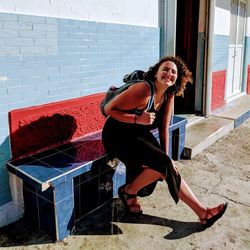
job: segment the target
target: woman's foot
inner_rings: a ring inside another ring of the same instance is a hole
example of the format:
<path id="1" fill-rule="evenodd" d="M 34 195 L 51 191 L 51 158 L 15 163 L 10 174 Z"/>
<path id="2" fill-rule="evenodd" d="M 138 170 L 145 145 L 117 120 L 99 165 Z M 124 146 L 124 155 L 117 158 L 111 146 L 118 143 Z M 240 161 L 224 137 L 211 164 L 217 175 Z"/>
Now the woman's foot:
<path id="1" fill-rule="evenodd" d="M 124 185 L 120 187 L 119 186 L 118 193 L 119 197 L 121 200 L 125 208 L 127 213 L 138 215 L 138 214 L 142 214 L 143 210 L 142 212 L 139 202 L 138 204 L 137 195 L 135 194 L 131 194 L 126 191 L 126 186 Z"/>
<path id="2" fill-rule="evenodd" d="M 227 209 L 228 203 L 227 202 L 224 204 L 220 204 L 219 206 L 212 208 L 207 208 L 206 212 L 203 218 L 200 218 L 200 221 L 202 225 L 206 228 L 211 227 L 218 219 L 222 217 L 226 210 Z"/>

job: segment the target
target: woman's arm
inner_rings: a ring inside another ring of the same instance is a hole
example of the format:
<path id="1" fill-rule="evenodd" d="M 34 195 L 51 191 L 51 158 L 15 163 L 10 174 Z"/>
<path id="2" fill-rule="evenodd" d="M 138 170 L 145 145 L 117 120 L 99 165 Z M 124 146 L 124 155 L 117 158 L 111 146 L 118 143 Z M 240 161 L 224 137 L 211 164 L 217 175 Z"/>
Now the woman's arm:
<path id="1" fill-rule="evenodd" d="M 145 112 L 144 111 L 142 115 L 138 116 L 129 112 L 134 109 L 145 109 L 151 94 L 150 88 L 148 84 L 144 82 L 140 82 L 131 86 L 126 90 L 120 94 L 115 97 L 105 108 L 105 112 L 107 115 L 112 117 L 119 121 L 129 123 L 151 124 L 152 117 L 155 116 L 151 113 Z"/>
<path id="2" fill-rule="evenodd" d="M 165 105 L 164 115 L 162 121 L 162 125 L 159 129 L 159 132 L 161 145 L 166 154 L 168 155 L 169 145 L 169 127 L 172 115 L 174 104 L 174 95 L 169 95 L 167 101 Z"/>
<path id="3" fill-rule="evenodd" d="M 169 154 L 168 149 L 169 151 L 169 127 L 173 111 L 174 103 L 174 95 L 169 95 L 166 103 L 164 115 L 163 119 L 163 123 L 161 128 L 159 128 L 160 138 L 161 144 L 163 149 L 167 155 Z M 171 159 L 172 160 L 173 168 L 176 174 L 178 175 L 179 173 L 178 167 L 176 164 L 176 162 Z"/>

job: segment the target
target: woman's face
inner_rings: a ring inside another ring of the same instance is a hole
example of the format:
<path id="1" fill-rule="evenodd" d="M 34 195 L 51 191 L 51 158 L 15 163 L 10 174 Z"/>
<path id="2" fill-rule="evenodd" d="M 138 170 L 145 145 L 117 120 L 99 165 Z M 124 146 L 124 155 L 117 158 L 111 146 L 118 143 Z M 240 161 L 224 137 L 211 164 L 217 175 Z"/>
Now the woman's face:
<path id="1" fill-rule="evenodd" d="M 178 76 L 177 67 L 175 63 L 171 61 L 166 61 L 161 64 L 155 76 L 156 78 L 156 82 L 159 84 L 164 86 L 168 88 L 169 87 L 175 84 L 176 80 Z"/>

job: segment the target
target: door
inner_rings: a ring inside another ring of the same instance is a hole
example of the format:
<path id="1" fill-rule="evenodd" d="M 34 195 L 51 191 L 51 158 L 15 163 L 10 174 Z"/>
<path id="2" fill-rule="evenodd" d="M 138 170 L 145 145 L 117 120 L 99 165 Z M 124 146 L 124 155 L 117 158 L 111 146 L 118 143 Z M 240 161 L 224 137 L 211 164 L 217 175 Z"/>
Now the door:
<path id="1" fill-rule="evenodd" d="M 229 57 L 229 61 L 227 73 L 227 78 L 226 97 L 227 99 L 241 92 L 242 88 L 242 74 L 243 64 L 244 42 L 245 33 L 246 11 L 246 2 L 239 0 L 231 0 L 230 28 L 230 34 Z"/>
<path id="2" fill-rule="evenodd" d="M 193 75 L 193 79 L 196 79 L 197 57 L 197 52 L 198 30 L 199 10 L 200 0 L 177 0 L 177 16 L 176 39 L 176 55 L 182 58 L 186 63 Z M 184 97 L 175 97 L 175 114 L 181 114 L 185 113 L 187 114 L 196 113 L 195 106 L 195 90 L 196 84 L 195 80 L 193 84 L 187 84 L 187 87 L 184 93 Z"/>

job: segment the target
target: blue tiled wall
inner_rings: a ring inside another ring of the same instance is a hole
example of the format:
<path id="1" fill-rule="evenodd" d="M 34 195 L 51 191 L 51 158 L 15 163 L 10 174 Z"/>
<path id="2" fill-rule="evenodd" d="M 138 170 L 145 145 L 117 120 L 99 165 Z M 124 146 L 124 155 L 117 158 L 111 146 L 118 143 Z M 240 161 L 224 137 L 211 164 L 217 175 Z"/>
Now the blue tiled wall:
<path id="1" fill-rule="evenodd" d="M 250 65 L 250 38 L 249 36 L 245 38 L 245 49 L 244 54 L 245 52 L 244 59 L 243 76 L 243 89 L 246 89 L 247 81 L 248 71 L 247 73 L 248 69 L 248 65 Z"/>
<path id="2" fill-rule="evenodd" d="M 5 163 L 10 157 L 8 137 L 8 123 L 7 114 L 9 110 L 47 103 L 105 91 L 109 85 L 114 84 L 119 85 L 124 74 L 137 69 L 146 69 L 157 61 L 159 57 L 159 28 L 85 21 L 2 13 L 0 13 L 0 137 L 0 206 L 11 200 L 7 175 L 5 169 Z"/>
<path id="3" fill-rule="evenodd" d="M 227 70 L 228 66 L 229 47 L 229 36 L 215 34 L 213 40 L 212 62 L 212 71 L 214 72 L 222 70 Z"/>
<path id="4" fill-rule="evenodd" d="M 250 37 L 249 36 L 245 38 L 245 60 L 246 64 L 250 64 Z"/>

